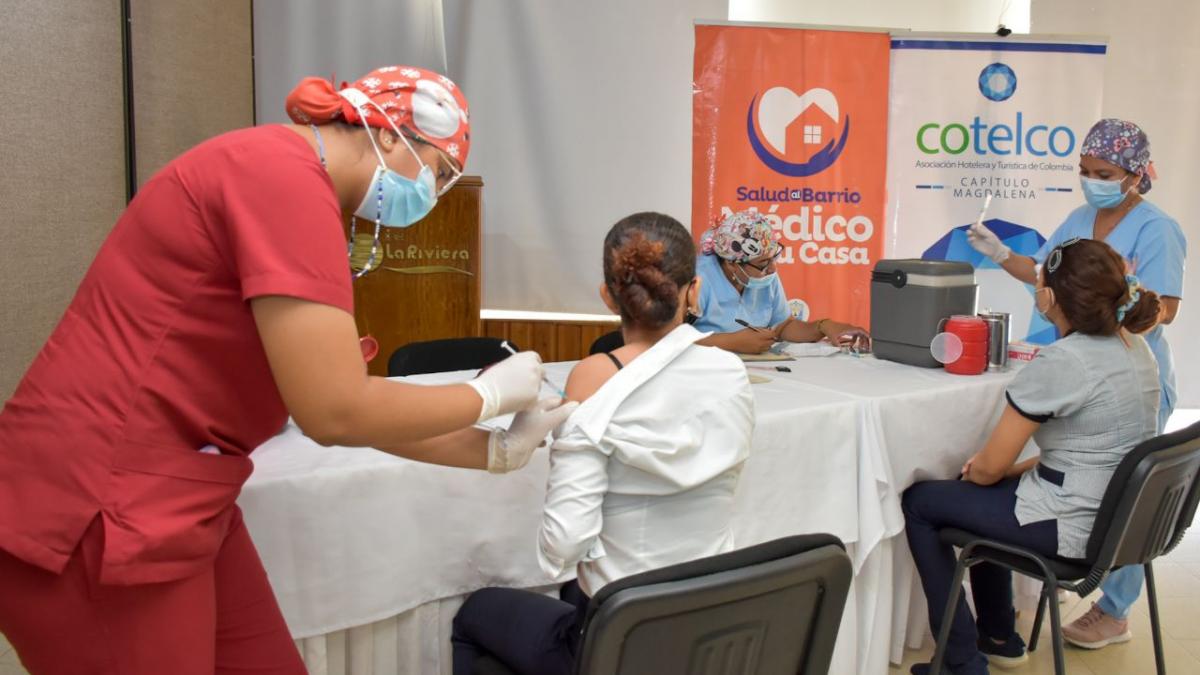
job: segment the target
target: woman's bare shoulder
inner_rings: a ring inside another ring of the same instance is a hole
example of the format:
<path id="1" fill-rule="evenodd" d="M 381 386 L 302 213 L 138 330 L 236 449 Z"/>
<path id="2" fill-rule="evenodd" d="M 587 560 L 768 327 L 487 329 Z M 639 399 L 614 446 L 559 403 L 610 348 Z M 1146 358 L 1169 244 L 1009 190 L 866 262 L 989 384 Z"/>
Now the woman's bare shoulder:
<path id="1" fill-rule="evenodd" d="M 580 361 L 572 370 L 568 378 L 565 390 L 568 400 L 582 402 L 586 400 L 592 395 L 617 372 L 617 368 L 605 354 L 595 354 Z"/>

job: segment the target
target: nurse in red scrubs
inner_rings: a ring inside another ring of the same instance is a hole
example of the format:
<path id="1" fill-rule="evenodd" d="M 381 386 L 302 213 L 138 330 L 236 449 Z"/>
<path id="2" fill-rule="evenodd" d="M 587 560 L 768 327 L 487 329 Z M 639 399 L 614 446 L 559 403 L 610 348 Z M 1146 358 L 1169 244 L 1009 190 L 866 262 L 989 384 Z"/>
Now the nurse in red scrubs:
<path id="1" fill-rule="evenodd" d="M 252 469 L 249 453 L 283 426 L 289 414 L 306 434 L 325 445 L 372 446 L 416 460 L 502 472 L 522 467 L 546 433 L 569 415 L 571 407 L 537 399 L 543 370 L 536 353 L 523 353 L 500 363 L 469 384 L 425 387 L 367 376 L 352 313 L 352 281 L 340 214 L 351 210 L 364 228 L 405 227 L 422 218 L 462 171 L 470 141 L 466 99 L 449 79 L 418 68 L 387 66 L 339 90 L 315 77 L 302 81 L 288 98 L 288 113 L 297 124 L 256 127 L 223 134 L 184 153 L 145 184 L 107 238 L 59 324 L 0 414 L 0 628 L 32 675 L 130 674 L 299 673 L 305 672 L 234 500 Z M 480 420 L 516 412 L 511 428 L 490 433 L 473 426 Z"/>

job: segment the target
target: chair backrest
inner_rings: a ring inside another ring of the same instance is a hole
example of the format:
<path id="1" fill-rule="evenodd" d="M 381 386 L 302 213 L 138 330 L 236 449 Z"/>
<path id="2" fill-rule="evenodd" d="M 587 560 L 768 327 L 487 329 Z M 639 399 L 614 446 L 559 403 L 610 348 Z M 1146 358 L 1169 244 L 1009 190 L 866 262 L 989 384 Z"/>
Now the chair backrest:
<path id="1" fill-rule="evenodd" d="M 1192 525 L 1197 508 L 1200 503 L 1200 476 L 1195 480 L 1180 512 L 1177 525 L 1163 555 L 1170 553 L 1183 539 L 1188 528 Z"/>
<path id="2" fill-rule="evenodd" d="M 619 329 L 602 335 L 594 340 L 589 350 L 589 355 L 593 355 L 601 353 L 608 353 L 624 346 L 623 334 Z"/>
<path id="3" fill-rule="evenodd" d="M 512 354 L 502 347 L 504 340 L 488 337 L 469 337 L 409 343 L 397 349 L 391 356 L 388 363 L 388 376 L 393 377 L 452 371 L 481 369 L 506 358 Z M 513 349 L 519 349 L 510 342 Z"/>
<path id="4" fill-rule="evenodd" d="M 1200 492 L 1197 488 L 1197 477 L 1200 473 L 1200 422 L 1184 429 L 1145 441 L 1129 453 L 1118 466 L 1103 497 L 1087 547 L 1087 559 L 1104 569 L 1122 565 L 1143 564 L 1161 555 L 1173 545 L 1190 524 Z"/>
<path id="5" fill-rule="evenodd" d="M 831 535 L 807 535 L 780 539 L 760 545 L 628 577 L 603 587 L 589 604 L 577 666 L 577 675 L 611 674 L 632 675 L 767 675 L 826 674 L 853 572 L 841 541 Z"/>

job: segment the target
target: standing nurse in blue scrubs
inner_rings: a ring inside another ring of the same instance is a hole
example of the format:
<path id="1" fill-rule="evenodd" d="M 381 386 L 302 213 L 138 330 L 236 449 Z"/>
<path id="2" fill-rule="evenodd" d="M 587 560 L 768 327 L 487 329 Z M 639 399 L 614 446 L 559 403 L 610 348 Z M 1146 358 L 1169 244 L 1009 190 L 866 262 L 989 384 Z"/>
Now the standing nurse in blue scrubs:
<path id="1" fill-rule="evenodd" d="M 822 319 L 810 322 L 793 318 L 789 309 L 785 291 L 776 269 L 776 260 L 783 251 L 777 232 L 763 215 L 752 209 L 731 214 L 701 236 L 696 272 L 701 281 L 699 296 L 700 317 L 694 322 L 695 329 L 714 334 L 697 343 L 746 354 L 758 354 L 766 351 L 776 342 L 814 342 L 825 339 L 838 346 L 869 347 L 869 335 L 861 328 L 829 319 Z"/>
<path id="2" fill-rule="evenodd" d="M 1089 238 L 1104 241 L 1125 258 L 1128 267 L 1144 287 L 1156 292 L 1162 301 L 1159 325 L 1144 335 L 1157 360 L 1161 384 L 1158 427 L 1161 434 L 1176 403 L 1176 388 L 1172 354 L 1163 332 L 1163 325 L 1172 323 L 1178 314 L 1182 296 L 1186 249 L 1186 241 L 1178 222 L 1143 197 L 1156 177 L 1150 158 L 1150 144 L 1145 134 L 1135 123 L 1105 118 L 1094 125 L 1083 142 L 1080 160 L 1081 187 L 1087 203 L 1074 210 L 1033 257 L 1014 254 L 988 228 L 975 224 L 967 235 L 972 246 L 1018 279 L 1031 284 L 1036 283 L 1035 265 L 1040 265 L 1051 250 L 1072 238 Z M 1094 649 L 1131 639 L 1127 616 L 1141 589 L 1145 573 L 1139 565 L 1114 571 L 1102 586 L 1104 595 L 1089 612 L 1062 630 L 1067 641 L 1081 647 Z"/>

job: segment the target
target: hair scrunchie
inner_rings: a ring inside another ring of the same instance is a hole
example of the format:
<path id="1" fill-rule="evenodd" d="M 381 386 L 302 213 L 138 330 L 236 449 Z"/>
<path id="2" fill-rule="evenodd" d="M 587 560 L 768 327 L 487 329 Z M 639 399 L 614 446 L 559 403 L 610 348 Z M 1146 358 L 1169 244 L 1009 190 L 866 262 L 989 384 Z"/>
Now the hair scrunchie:
<path id="1" fill-rule="evenodd" d="M 1127 314 L 1136 304 L 1140 300 L 1141 294 L 1141 288 L 1139 279 L 1133 275 L 1126 275 L 1125 279 L 1129 288 L 1129 293 L 1130 299 L 1126 302 L 1118 306 L 1116 315 L 1118 323 L 1123 323 Z"/>

